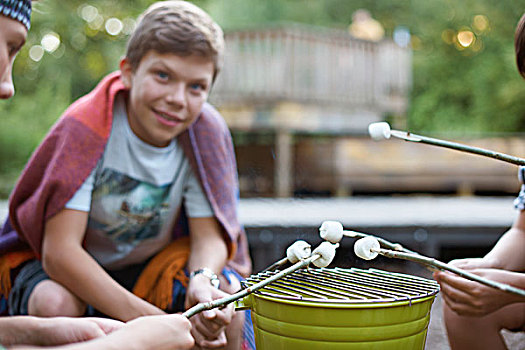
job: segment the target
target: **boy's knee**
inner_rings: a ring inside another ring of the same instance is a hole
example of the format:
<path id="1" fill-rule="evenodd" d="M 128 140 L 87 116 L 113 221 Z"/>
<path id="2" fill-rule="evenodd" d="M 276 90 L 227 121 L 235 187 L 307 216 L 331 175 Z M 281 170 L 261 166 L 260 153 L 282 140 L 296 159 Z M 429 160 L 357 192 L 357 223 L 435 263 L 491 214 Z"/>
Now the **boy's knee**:
<path id="1" fill-rule="evenodd" d="M 58 283 L 50 280 L 46 280 L 37 284 L 29 297 L 28 306 L 28 313 L 31 315 L 44 317 L 63 316 L 82 316 L 85 312 L 86 308 L 86 304 Z"/>

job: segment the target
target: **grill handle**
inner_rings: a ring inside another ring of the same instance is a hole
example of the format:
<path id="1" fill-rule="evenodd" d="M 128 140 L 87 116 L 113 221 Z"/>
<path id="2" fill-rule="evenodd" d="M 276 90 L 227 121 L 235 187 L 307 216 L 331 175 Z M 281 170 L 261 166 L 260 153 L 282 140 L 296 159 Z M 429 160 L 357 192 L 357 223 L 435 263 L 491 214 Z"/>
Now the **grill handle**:
<path id="1" fill-rule="evenodd" d="M 242 311 L 250 309 L 252 309 L 253 305 L 253 299 L 251 295 L 249 295 L 237 300 L 234 302 L 234 306 L 236 311 Z"/>

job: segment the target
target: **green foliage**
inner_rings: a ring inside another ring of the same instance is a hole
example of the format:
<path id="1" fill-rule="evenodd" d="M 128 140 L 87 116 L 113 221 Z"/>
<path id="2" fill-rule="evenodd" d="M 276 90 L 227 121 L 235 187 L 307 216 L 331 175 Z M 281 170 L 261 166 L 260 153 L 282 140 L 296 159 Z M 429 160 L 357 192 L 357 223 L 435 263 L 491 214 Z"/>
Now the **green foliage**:
<path id="1" fill-rule="evenodd" d="M 413 12 L 419 14 L 414 32 L 421 40 L 421 46 L 414 53 L 414 83 L 409 121 L 409 125 L 412 130 L 429 132 L 442 131 L 464 134 L 478 134 L 490 132 L 508 132 L 525 131 L 525 106 L 520 102 L 525 95 L 525 85 L 517 71 L 514 59 L 513 41 L 515 25 L 523 11 L 523 7 L 514 2 L 464 1 L 434 1 L 434 8 L 427 3 L 413 1 Z M 475 15 L 483 15 L 488 18 L 489 28 L 475 36 L 481 48 L 477 51 L 470 48 L 461 49 L 456 43 L 446 43 L 442 37 L 444 30 L 458 31 L 465 28 L 472 30 L 472 23 Z"/>
<path id="2" fill-rule="evenodd" d="M 62 72 L 62 74 L 57 74 L 56 79 L 43 86 L 30 95 L 21 94 L 14 99 L 0 105 L 0 113 L 2 120 L 2 126 L 0 130 L 0 198 L 5 198 L 10 191 L 17 176 L 34 149 L 39 143 L 43 135 L 53 124 L 59 115 L 63 112 L 70 102 L 70 77 L 68 72 Z"/>

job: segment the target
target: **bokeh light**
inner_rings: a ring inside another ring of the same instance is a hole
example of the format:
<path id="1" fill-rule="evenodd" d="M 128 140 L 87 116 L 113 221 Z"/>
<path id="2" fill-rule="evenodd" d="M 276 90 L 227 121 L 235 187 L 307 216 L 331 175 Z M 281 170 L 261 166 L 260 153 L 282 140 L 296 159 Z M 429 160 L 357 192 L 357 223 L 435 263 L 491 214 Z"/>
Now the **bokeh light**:
<path id="1" fill-rule="evenodd" d="M 43 47 L 39 45 L 33 45 L 29 50 L 29 56 L 33 61 L 38 62 L 41 60 L 45 52 Z"/>
<path id="2" fill-rule="evenodd" d="M 410 32 L 408 28 L 403 26 L 399 26 L 395 28 L 393 35 L 393 39 L 396 44 L 401 47 L 406 48 L 410 44 L 411 36 Z"/>
<path id="3" fill-rule="evenodd" d="M 123 21 L 123 30 L 122 30 L 124 34 L 129 35 L 132 33 L 135 28 L 136 22 L 134 19 L 130 18 L 125 18 Z"/>
<path id="4" fill-rule="evenodd" d="M 115 18 L 109 18 L 105 23 L 105 28 L 107 33 L 113 36 L 117 35 L 121 32 L 123 28 L 123 24 L 119 19 Z"/>
<path id="5" fill-rule="evenodd" d="M 487 30 L 489 26 L 489 22 L 487 17 L 483 15 L 476 15 L 473 20 L 473 22 L 472 24 L 474 29 L 479 33 L 481 33 Z"/>
<path id="6" fill-rule="evenodd" d="M 50 33 L 44 35 L 41 40 L 41 45 L 45 51 L 52 53 L 53 52 L 59 47 L 61 42 L 58 34 L 54 32 L 50 32 Z"/>
<path id="7" fill-rule="evenodd" d="M 104 19 L 101 14 L 97 14 L 92 20 L 88 22 L 88 25 L 91 29 L 99 31 L 103 26 L 104 24 Z"/>
<path id="8" fill-rule="evenodd" d="M 469 30 L 463 30 L 458 32 L 457 37 L 458 42 L 461 46 L 465 48 L 468 47 L 473 44 L 474 40 L 475 40 L 475 36 L 473 32 Z"/>
<path id="9" fill-rule="evenodd" d="M 80 6 L 79 9 L 79 13 L 82 19 L 83 19 L 87 22 L 91 22 L 96 18 L 99 13 L 97 8 L 91 5 L 83 4 L 85 5 Z"/>

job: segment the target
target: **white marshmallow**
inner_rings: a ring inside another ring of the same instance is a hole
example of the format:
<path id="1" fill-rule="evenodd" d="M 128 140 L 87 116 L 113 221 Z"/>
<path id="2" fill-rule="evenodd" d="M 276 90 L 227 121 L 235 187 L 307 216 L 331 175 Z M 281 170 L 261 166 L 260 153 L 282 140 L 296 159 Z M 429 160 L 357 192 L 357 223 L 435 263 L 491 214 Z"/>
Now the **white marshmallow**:
<path id="1" fill-rule="evenodd" d="M 335 256 L 336 248 L 339 247 L 339 243 L 333 244 L 327 241 L 320 243 L 320 245 L 312 251 L 312 255 L 317 254 L 321 256 L 312 262 L 316 267 L 327 267 L 332 261 Z"/>
<path id="2" fill-rule="evenodd" d="M 391 138 L 391 130 L 390 125 L 386 122 L 376 122 L 378 123 L 373 123 L 369 124 L 368 129 L 369 134 L 371 138 L 377 141 L 378 141 Z"/>
<path id="3" fill-rule="evenodd" d="M 321 238 L 332 243 L 336 243 L 340 242 L 343 236 L 343 226 L 340 222 L 336 221 L 324 221 L 319 229 L 320 234 Z"/>
<path id="4" fill-rule="evenodd" d="M 288 247 L 286 252 L 287 258 L 290 263 L 295 263 L 299 261 L 300 260 L 305 259 L 311 256 L 311 245 L 306 242 L 302 240 L 298 240 Z"/>
<path id="5" fill-rule="evenodd" d="M 354 251 L 357 256 L 365 260 L 372 260 L 378 256 L 378 252 L 376 251 L 380 249 L 380 243 L 375 237 L 367 236 L 356 241 L 354 245 Z"/>

